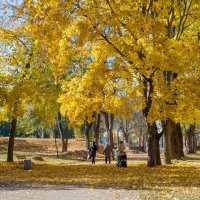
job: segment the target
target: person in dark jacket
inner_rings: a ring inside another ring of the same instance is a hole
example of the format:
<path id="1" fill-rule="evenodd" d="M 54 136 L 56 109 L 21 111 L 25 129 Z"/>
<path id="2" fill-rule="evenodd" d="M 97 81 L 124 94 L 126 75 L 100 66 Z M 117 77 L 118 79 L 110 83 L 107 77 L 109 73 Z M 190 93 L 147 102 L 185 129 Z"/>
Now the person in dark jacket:
<path id="1" fill-rule="evenodd" d="M 104 148 L 103 151 L 103 152 L 105 155 L 105 163 L 107 164 L 108 160 L 110 165 L 111 163 L 111 158 L 110 158 L 112 154 L 112 157 L 114 157 L 113 150 L 109 144 L 107 143 Z"/>
<path id="2" fill-rule="evenodd" d="M 92 146 L 91 146 L 89 151 L 90 157 L 92 160 L 92 164 L 95 164 L 95 161 L 96 153 L 98 149 L 96 143 L 97 142 L 93 142 Z"/>

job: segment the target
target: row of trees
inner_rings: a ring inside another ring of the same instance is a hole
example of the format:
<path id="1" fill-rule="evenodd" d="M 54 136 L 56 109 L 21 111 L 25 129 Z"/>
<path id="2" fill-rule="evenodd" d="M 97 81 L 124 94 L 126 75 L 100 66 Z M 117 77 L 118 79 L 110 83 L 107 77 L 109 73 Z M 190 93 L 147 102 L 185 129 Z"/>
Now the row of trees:
<path id="1" fill-rule="evenodd" d="M 161 164 L 159 145 L 160 138 L 164 135 L 165 139 L 165 162 L 170 164 L 173 157 L 182 158 L 183 154 L 183 141 L 181 131 L 181 124 L 194 124 L 199 122 L 199 75 L 200 36 L 199 32 L 200 14 L 200 4 L 198 0 L 141 0 L 135 1 L 111 0 L 71 0 L 67 1 L 57 0 L 28 0 L 24 1 L 13 1 L 2 3 L 2 18 L 0 30 L 1 54 L 0 59 L 0 106 L 1 112 L 0 121 L 10 120 L 12 125 L 9 144 L 10 149 L 13 145 L 18 117 L 23 115 L 28 106 L 32 106 L 35 113 L 51 125 L 60 111 L 67 120 L 67 126 L 80 126 L 84 125 L 86 138 L 89 129 L 95 125 L 95 135 L 98 135 L 98 122 L 100 114 L 104 115 L 106 130 L 109 134 L 109 142 L 113 145 L 113 126 L 114 116 L 124 119 L 129 120 L 134 110 L 142 111 L 147 123 L 148 166 L 152 167 Z M 161 121 L 162 131 L 158 132 L 156 122 Z M 12 156 L 7 160 L 12 162 Z"/>

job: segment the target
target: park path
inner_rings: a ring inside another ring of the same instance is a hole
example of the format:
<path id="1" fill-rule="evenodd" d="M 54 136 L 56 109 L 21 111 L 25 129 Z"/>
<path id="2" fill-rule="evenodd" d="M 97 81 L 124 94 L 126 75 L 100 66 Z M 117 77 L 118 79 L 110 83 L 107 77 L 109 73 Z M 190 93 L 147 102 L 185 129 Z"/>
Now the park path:
<path id="1" fill-rule="evenodd" d="M 76 186 L 64 186 L 50 185 L 42 186 L 15 184 L 17 183 L 2 183 L 1 181 L 0 186 L 0 200 L 58 200 L 89 200 L 93 199 L 98 200 L 141 200 L 137 191 L 124 190 L 120 189 L 99 189 L 87 188 Z"/>

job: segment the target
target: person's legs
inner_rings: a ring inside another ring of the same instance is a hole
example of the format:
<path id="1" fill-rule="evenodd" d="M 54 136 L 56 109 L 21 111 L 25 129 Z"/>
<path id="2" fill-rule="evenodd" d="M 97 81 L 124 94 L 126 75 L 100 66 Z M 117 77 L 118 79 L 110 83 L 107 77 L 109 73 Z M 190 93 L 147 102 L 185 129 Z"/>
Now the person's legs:
<path id="1" fill-rule="evenodd" d="M 95 156 L 93 156 L 92 159 L 92 164 L 95 164 Z"/>
<path id="2" fill-rule="evenodd" d="M 91 160 L 92 160 L 92 164 L 93 164 L 94 158 L 92 155 Z"/>
<path id="3" fill-rule="evenodd" d="M 109 164 L 111 164 L 111 159 L 112 158 L 108 157 L 109 161 Z"/>
<path id="4" fill-rule="evenodd" d="M 105 162 L 107 165 L 107 157 L 105 157 Z"/>

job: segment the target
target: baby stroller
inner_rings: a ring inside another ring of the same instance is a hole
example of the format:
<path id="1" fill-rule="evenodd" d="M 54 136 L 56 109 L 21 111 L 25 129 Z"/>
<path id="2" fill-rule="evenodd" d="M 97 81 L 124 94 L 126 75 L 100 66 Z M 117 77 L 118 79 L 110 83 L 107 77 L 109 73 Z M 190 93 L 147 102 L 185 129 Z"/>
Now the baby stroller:
<path id="1" fill-rule="evenodd" d="M 117 166 L 120 167 L 125 167 L 126 169 L 127 165 L 127 157 L 128 156 L 124 155 L 119 156 L 121 155 L 118 156 L 118 161 Z"/>

